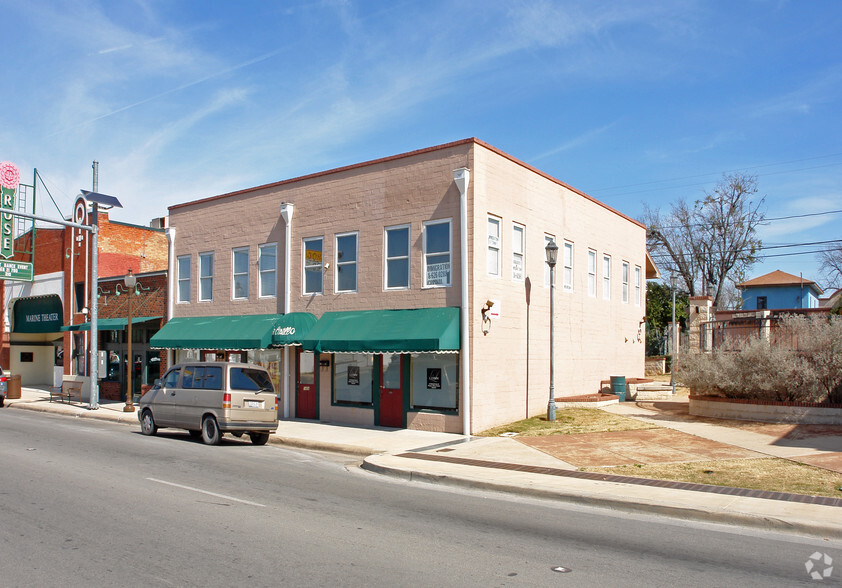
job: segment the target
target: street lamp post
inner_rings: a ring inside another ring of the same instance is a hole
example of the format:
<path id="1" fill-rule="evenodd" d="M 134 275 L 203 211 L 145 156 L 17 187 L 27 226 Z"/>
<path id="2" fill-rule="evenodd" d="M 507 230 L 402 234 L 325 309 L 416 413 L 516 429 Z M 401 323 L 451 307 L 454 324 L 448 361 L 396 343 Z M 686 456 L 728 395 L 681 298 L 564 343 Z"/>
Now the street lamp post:
<path id="1" fill-rule="evenodd" d="M 671 377 L 670 381 L 673 395 L 676 395 L 676 387 L 674 373 L 678 351 L 677 331 L 675 305 L 676 303 L 676 298 L 677 276 L 673 274 L 670 278 L 670 285 L 672 292 L 672 327 L 673 331 L 672 342 L 672 354 L 670 371 L 671 373 Z"/>
<path id="2" fill-rule="evenodd" d="M 554 270 L 557 260 L 558 247 L 552 238 L 545 248 L 546 256 L 546 261 L 549 266 L 550 270 L 550 345 L 549 349 L 550 353 L 550 376 L 549 397 L 547 413 L 548 421 L 556 421 L 556 406 L 554 398 L 554 330 L 553 326 L 554 312 Z"/>
<path id="3" fill-rule="evenodd" d="M 126 403 L 123 410 L 125 412 L 134 412 L 135 408 L 133 404 L 132 393 L 132 375 L 134 364 L 132 352 L 132 299 L 135 292 L 137 281 L 130 268 L 124 279 L 124 282 L 127 289 L 128 305 L 127 354 L 128 354 L 127 375 L 127 380 Z"/>

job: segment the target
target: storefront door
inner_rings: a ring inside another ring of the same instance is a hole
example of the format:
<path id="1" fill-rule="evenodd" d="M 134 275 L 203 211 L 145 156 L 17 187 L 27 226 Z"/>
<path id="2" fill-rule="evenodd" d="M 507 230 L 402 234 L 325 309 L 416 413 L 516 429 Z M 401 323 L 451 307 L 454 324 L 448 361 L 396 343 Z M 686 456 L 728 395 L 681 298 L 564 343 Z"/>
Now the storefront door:
<path id="1" fill-rule="evenodd" d="M 311 352 L 302 352 L 299 348 L 296 353 L 296 409 L 295 414 L 296 418 L 311 419 L 317 419 L 317 398 L 315 382 L 315 355 Z"/>
<path id="2" fill-rule="evenodd" d="M 378 422 L 380 426 L 401 428 L 405 427 L 404 418 L 402 365 L 400 354 L 383 354 L 381 368 L 379 408 L 379 418 Z"/>

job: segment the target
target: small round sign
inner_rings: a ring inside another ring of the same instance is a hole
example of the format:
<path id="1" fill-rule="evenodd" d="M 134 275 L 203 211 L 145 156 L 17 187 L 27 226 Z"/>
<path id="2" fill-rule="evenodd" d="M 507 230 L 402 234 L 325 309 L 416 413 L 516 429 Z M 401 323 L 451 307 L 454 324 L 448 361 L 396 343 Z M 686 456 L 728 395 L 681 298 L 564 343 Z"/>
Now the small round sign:
<path id="1" fill-rule="evenodd" d="M 81 197 L 77 199 L 75 204 L 74 209 L 73 219 L 75 223 L 81 224 L 85 222 L 87 214 L 87 201 Z"/>

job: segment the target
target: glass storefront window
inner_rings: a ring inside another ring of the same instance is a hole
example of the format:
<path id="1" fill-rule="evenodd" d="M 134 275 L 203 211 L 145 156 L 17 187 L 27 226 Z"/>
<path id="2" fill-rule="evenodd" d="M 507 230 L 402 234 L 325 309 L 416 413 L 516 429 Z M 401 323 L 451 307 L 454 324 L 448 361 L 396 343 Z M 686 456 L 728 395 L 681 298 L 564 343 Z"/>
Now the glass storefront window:
<path id="1" fill-rule="evenodd" d="M 369 354 L 335 354 L 334 359 L 334 398 L 337 403 L 372 404 L 373 400 L 372 387 L 373 365 L 373 356 Z"/>
<path id="2" fill-rule="evenodd" d="M 450 354 L 416 353 L 411 355 L 411 407 L 417 409 L 454 410 L 458 408 L 458 354 Z"/>

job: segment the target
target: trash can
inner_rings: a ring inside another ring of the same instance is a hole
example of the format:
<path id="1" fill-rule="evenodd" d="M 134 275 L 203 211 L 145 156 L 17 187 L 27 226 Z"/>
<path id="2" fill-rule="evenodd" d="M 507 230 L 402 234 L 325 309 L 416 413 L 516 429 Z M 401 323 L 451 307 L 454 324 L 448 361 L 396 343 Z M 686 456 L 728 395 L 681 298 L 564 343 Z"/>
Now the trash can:
<path id="1" fill-rule="evenodd" d="M 21 375 L 17 374 L 11 374 L 7 376 L 7 390 L 6 399 L 21 399 Z"/>
<path id="2" fill-rule="evenodd" d="M 610 377 L 612 393 L 618 396 L 621 402 L 625 401 L 626 391 L 626 385 L 625 376 L 612 376 Z"/>

